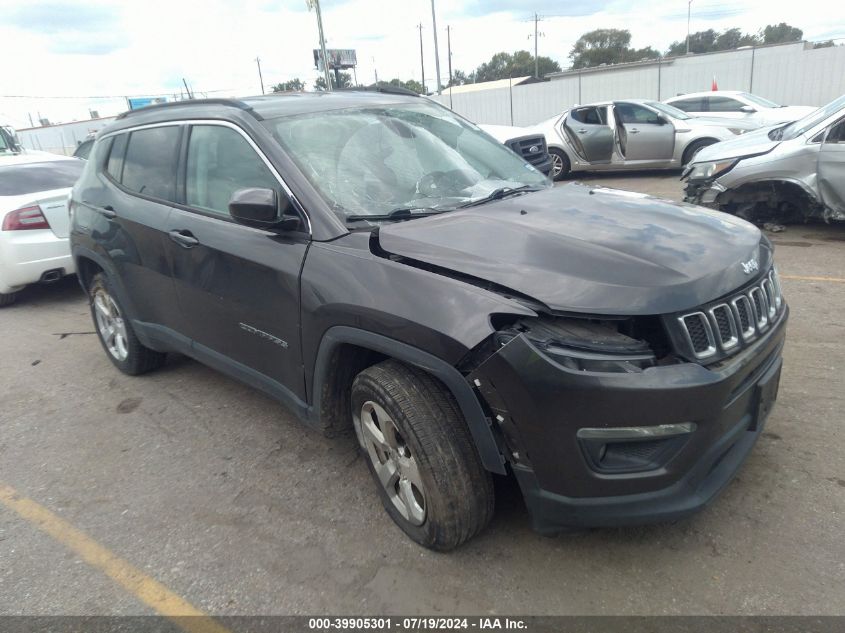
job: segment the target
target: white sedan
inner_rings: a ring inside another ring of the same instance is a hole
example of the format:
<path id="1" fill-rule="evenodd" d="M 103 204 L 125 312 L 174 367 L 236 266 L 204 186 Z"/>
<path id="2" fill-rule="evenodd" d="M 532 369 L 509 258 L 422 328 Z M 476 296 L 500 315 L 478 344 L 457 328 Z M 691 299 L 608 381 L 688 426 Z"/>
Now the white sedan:
<path id="1" fill-rule="evenodd" d="M 747 92 L 737 91 L 708 91 L 681 95 L 664 100 L 664 103 L 671 105 L 693 116 L 725 119 L 742 120 L 755 123 L 757 127 L 761 127 L 801 119 L 817 109 L 811 106 L 786 106 Z"/>
<path id="2" fill-rule="evenodd" d="M 17 292 L 28 284 L 57 281 L 64 276 L 75 272 L 68 241 L 69 222 L 67 200 L 71 188 L 82 172 L 86 162 L 77 159 L 40 152 L 23 152 L 14 154 L 0 153 L 0 262 L 0 307 L 14 303 Z"/>

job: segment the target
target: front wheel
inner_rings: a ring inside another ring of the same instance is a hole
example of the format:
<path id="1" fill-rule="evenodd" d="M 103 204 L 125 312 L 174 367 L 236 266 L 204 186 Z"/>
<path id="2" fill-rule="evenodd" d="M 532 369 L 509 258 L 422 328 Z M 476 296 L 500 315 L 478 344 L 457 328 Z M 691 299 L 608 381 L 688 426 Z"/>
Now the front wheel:
<path id="1" fill-rule="evenodd" d="M 566 153 L 561 150 L 554 148 L 548 150 L 552 161 L 552 169 L 550 175 L 551 178 L 556 181 L 562 180 L 569 172 L 571 167 L 570 161 Z"/>
<path id="2" fill-rule="evenodd" d="M 691 143 L 684 151 L 682 159 L 682 165 L 685 166 L 689 164 L 701 150 L 708 146 L 713 144 L 718 141 L 707 139 L 703 139 Z"/>
<path id="3" fill-rule="evenodd" d="M 428 548 L 443 551 L 458 546 L 482 530 L 493 516 L 494 496 L 491 475 L 483 468 L 465 422 L 451 393 L 437 380 L 425 372 L 389 360 L 362 371 L 354 380 L 351 397 L 355 430 L 384 507 L 397 525 L 416 542 Z"/>
<path id="4" fill-rule="evenodd" d="M 166 359 L 166 354 L 155 351 L 142 345 L 135 334 L 130 322 L 112 290 L 107 277 L 101 272 L 93 277 L 89 289 L 90 307 L 98 336 L 103 347 L 112 363 L 123 372 L 130 375 L 138 375 L 160 367 Z"/>

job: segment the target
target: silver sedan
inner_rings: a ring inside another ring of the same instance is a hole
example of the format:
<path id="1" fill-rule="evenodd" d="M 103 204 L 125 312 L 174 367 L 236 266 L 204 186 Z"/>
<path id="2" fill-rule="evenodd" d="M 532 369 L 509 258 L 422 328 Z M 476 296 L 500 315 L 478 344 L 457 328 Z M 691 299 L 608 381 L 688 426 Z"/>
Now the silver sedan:
<path id="1" fill-rule="evenodd" d="M 578 106 L 539 124 L 534 128 L 544 134 L 553 160 L 553 177 L 558 180 L 570 172 L 593 170 L 678 169 L 690 162 L 697 152 L 709 145 L 732 138 L 757 126 L 743 121 L 730 121 L 693 117 L 678 109 L 659 102 L 639 99 L 629 99 Z"/>

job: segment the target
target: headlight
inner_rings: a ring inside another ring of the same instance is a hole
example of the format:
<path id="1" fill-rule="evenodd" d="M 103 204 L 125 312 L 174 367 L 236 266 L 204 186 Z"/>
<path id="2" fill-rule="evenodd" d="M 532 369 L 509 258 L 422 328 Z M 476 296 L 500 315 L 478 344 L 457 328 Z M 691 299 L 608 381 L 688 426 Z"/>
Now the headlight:
<path id="1" fill-rule="evenodd" d="M 501 347 L 522 333 L 540 353 L 558 364 L 575 371 L 622 373 L 636 373 L 655 365 L 656 358 L 648 343 L 626 335 L 619 331 L 609 322 L 600 322 L 583 319 L 557 318 L 542 318 L 538 320 L 524 320 L 496 333 L 496 347 Z"/>
<path id="2" fill-rule="evenodd" d="M 697 163 L 693 165 L 689 175 L 689 180 L 706 180 L 718 177 L 730 170 L 738 161 L 736 158 L 731 160 Z"/>

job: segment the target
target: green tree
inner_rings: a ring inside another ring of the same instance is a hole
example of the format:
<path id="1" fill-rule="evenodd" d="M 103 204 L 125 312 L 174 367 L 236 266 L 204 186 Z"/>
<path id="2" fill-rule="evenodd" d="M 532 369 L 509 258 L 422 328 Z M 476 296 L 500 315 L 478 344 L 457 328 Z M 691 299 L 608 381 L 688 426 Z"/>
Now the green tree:
<path id="1" fill-rule="evenodd" d="M 712 29 L 691 33 L 689 37 L 689 53 L 706 53 L 716 50 L 716 41 L 718 37 L 718 33 Z M 686 38 L 671 43 L 667 51 L 667 56 L 678 56 L 686 54 L 687 50 L 687 45 Z"/>
<path id="2" fill-rule="evenodd" d="M 458 70 L 454 70 L 450 81 L 445 87 L 456 86 L 465 85 L 463 84 L 471 83 L 470 79 L 464 71 Z M 474 75 L 472 72 L 470 75 Z"/>
<path id="3" fill-rule="evenodd" d="M 740 28 L 732 28 L 720 33 L 717 37 L 714 43 L 714 50 L 718 51 L 731 50 L 744 46 L 752 46 L 760 43 L 759 37 L 751 34 L 744 34 Z"/>
<path id="4" fill-rule="evenodd" d="M 763 44 L 772 44 L 801 41 L 803 37 L 803 31 L 784 22 L 774 25 L 767 25 L 762 31 Z"/>
<path id="5" fill-rule="evenodd" d="M 305 84 L 299 78 L 295 78 L 289 81 L 280 83 L 272 86 L 272 92 L 276 93 L 294 91 L 303 91 L 305 88 Z"/>
<path id="6" fill-rule="evenodd" d="M 338 86 L 334 71 L 330 73 L 332 89 L 347 88 L 353 87 L 353 81 L 351 73 L 339 72 L 340 82 Z M 326 91 L 326 83 L 324 77 L 320 76 L 316 80 L 314 84 L 314 89 L 317 91 Z"/>
<path id="7" fill-rule="evenodd" d="M 627 29 L 597 29 L 584 34 L 577 40 L 569 54 L 573 69 L 588 68 L 608 64 L 613 64 L 640 60 L 644 58 L 651 59 L 659 57 L 659 52 L 651 47 L 636 49 L 630 48 L 631 34 Z"/>
<path id="8" fill-rule="evenodd" d="M 472 73 L 466 79 L 465 83 L 485 82 L 513 77 L 533 76 L 535 67 L 534 56 L 527 51 L 522 50 L 512 54 L 505 52 L 496 53 L 488 62 L 483 63 Z M 558 63 L 548 57 L 538 55 L 538 70 L 541 77 L 548 73 L 561 71 Z"/>
<path id="9" fill-rule="evenodd" d="M 419 94 L 426 94 L 426 90 L 421 83 L 413 79 L 405 81 L 401 80 L 396 77 L 388 82 L 390 85 L 410 90 Z"/>

